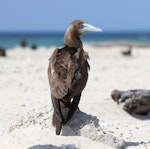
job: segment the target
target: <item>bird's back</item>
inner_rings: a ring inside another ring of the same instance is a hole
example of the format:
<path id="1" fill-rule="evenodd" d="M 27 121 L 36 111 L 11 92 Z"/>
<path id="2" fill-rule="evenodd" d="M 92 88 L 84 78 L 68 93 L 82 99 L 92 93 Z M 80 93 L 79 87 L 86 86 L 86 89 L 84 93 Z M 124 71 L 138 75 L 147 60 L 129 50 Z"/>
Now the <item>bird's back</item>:
<path id="1" fill-rule="evenodd" d="M 89 65 L 87 61 L 88 57 L 88 54 L 81 48 L 76 49 L 74 48 L 70 48 L 66 46 L 64 48 L 60 49 L 55 49 L 50 59 L 49 67 L 48 70 L 48 74 L 51 91 L 52 96 L 56 97 L 57 99 L 61 99 L 66 97 L 71 99 L 72 98 L 78 94 L 81 93 L 85 86 L 87 81 L 88 75 L 88 71 Z"/>

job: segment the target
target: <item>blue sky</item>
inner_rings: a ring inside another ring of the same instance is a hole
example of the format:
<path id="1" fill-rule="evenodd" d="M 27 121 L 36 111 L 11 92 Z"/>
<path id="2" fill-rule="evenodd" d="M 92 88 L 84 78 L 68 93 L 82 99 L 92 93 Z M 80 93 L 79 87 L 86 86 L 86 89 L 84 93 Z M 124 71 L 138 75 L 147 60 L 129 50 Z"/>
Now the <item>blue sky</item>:
<path id="1" fill-rule="evenodd" d="M 0 0 L 0 31 L 30 31 L 64 31 L 70 23 L 75 19 L 82 19 L 96 26 L 101 28 L 105 31 L 150 31 L 150 0 L 91 0 L 51 0 Z"/>

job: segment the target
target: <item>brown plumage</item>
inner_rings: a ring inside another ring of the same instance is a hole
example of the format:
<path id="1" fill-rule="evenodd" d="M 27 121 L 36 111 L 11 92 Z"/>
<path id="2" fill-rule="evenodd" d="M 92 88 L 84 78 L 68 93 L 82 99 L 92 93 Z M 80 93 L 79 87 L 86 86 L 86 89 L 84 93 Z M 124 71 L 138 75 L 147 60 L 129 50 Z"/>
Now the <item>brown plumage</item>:
<path id="1" fill-rule="evenodd" d="M 53 121 L 53 125 L 57 126 L 56 127 L 56 134 L 58 135 L 60 134 L 62 125 L 66 124 L 71 118 L 78 106 L 80 100 L 81 94 L 86 84 L 88 77 L 88 69 L 90 68 L 87 60 L 89 59 L 88 53 L 83 50 L 82 41 L 81 43 L 80 36 L 81 34 L 88 31 L 101 31 L 101 30 L 90 25 L 80 20 L 74 20 L 70 25 L 65 34 L 64 39 L 65 46 L 63 48 L 59 49 L 55 49 L 51 56 L 49 65 L 48 70 L 48 75 L 51 93 L 51 97 L 54 108 Z"/>

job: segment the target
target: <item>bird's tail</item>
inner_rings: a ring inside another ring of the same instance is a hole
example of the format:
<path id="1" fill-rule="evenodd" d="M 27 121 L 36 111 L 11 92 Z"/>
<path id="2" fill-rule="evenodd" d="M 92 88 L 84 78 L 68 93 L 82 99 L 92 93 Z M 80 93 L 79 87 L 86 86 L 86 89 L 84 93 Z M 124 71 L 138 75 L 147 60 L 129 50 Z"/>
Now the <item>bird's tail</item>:
<path id="1" fill-rule="evenodd" d="M 53 126 L 57 127 L 56 128 L 56 135 L 59 135 L 61 131 L 62 127 L 62 121 L 60 121 L 57 117 L 55 113 L 55 112 L 54 110 L 52 122 Z"/>

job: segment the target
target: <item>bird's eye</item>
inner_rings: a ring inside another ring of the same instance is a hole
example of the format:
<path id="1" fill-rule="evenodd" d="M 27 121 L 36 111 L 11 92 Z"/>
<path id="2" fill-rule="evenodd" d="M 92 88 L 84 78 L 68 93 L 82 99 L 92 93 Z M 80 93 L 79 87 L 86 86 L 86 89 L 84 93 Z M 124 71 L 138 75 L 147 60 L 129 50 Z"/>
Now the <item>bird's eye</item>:
<path id="1" fill-rule="evenodd" d="M 80 28 L 83 28 L 84 26 L 84 24 L 82 24 L 81 23 Z"/>

